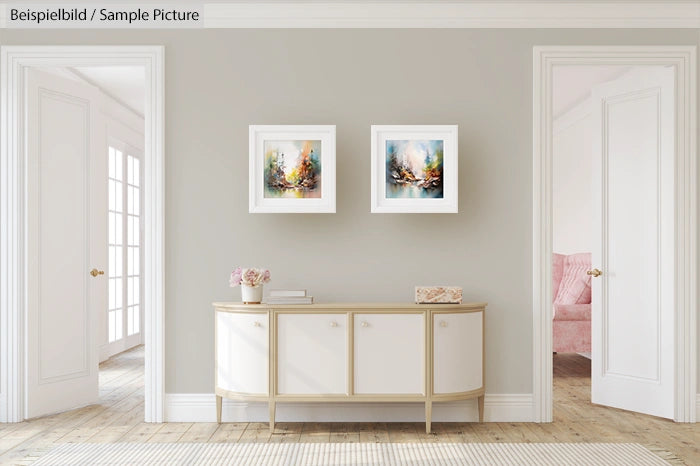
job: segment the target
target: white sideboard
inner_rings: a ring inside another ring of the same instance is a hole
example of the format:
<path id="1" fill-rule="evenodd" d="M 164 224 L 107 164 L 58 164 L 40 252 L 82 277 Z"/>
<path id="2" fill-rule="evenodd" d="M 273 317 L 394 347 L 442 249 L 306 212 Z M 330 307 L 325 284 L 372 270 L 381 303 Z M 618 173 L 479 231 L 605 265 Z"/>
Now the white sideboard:
<path id="1" fill-rule="evenodd" d="M 274 431 L 276 403 L 313 401 L 380 402 L 424 402 L 426 415 L 426 433 L 431 431 L 432 402 L 478 398 L 479 422 L 483 421 L 484 383 L 484 303 L 424 305 L 383 303 L 379 304 L 349 303 L 298 305 L 249 305 L 237 303 L 215 303 L 215 351 L 216 356 L 215 391 L 217 398 L 217 421 L 221 423 L 222 397 L 238 400 L 263 401 L 269 403 L 270 427 Z"/>

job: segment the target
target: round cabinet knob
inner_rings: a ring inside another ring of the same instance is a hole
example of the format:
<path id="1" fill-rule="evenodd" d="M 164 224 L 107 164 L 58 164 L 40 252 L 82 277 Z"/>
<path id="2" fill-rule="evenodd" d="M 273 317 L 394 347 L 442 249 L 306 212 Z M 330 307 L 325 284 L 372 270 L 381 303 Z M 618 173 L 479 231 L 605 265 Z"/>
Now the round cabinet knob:
<path id="1" fill-rule="evenodd" d="M 338 323 L 337 325 L 337 322 L 333 321 L 331 322 L 330 323 L 330 327 L 337 327 Z"/>
<path id="2" fill-rule="evenodd" d="M 368 322 L 364 321 L 361 324 L 362 327 L 367 327 L 369 326 Z"/>
<path id="3" fill-rule="evenodd" d="M 447 327 L 448 325 L 446 321 L 440 321 L 440 326 L 443 327 Z"/>
<path id="4" fill-rule="evenodd" d="M 257 321 L 255 321 L 254 324 L 255 327 L 261 327 L 261 323 Z"/>

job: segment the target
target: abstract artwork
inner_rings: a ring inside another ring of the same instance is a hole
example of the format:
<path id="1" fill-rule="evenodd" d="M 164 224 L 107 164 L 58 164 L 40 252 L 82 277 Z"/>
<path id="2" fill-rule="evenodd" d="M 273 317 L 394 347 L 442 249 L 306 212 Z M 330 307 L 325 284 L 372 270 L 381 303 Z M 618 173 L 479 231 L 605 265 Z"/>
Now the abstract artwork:
<path id="1" fill-rule="evenodd" d="M 293 140 L 291 141 L 264 141 L 264 198 L 320 198 L 322 194 L 321 140 Z"/>
<path id="2" fill-rule="evenodd" d="M 381 213 L 457 213 L 457 125 L 439 126 L 435 125 L 407 126 L 376 126 L 372 127 L 372 212 Z"/>
<path id="3" fill-rule="evenodd" d="M 386 169 L 386 198 L 443 198 L 444 194 L 443 185 L 443 162 L 444 140 L 387 140 L 385 145 Z"/>
<path id="4" fill-rule="evenodd" d="M 250 125 L 249 133 L 249 213 L 335 213 L 335 125 Z"/>

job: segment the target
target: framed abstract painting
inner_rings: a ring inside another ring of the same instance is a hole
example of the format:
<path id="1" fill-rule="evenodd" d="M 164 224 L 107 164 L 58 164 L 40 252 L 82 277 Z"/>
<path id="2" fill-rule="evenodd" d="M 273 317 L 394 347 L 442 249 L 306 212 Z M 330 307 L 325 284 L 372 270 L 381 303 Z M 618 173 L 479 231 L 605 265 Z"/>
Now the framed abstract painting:
<path id="1" fill-rule="evenodd" d="M 371 130 L 371 212 L 377 213 L 458 213 L 458 125 L 372 125 Z"/>
<path id="2" fill-rule="evenodd" d="M 335 125 L 250 125 L 249 130 L 249 213 L 334 213 L 336 208 L 335 189 Z"/>

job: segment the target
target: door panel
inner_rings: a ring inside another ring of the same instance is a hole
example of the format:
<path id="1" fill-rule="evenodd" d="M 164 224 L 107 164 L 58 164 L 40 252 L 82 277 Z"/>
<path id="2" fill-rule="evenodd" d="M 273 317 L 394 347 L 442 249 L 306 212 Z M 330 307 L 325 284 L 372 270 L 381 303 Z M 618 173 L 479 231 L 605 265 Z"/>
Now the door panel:
<path id="1" fill-rule="evenodd" d="M 347 394 L 347 332 L 346 315 L 332 314 L 279 314 L 277 331 L 278 377 L 278 394 Z"/>
<path id="2" fill-rule="evenodd" d="M 28 73 L 27 135 L 28 163 L 28 272 L 29 280 L 27 332 L 28 339 L 26 416 L 30 418 L 94 403 L 98 397 L 98 375 L 96 343 L 96 306 L 106 301 L 106 283 L 103 276 L 91 277 L 88 271 L 93 267 L 105 269 L 106 246 L 93 242 L 94 236 L 106 233 L 104 207 L 101 214 L 95 200 L 104 199 L 102 192 L 107 182 L 96 180 L 95 171 L 100 169 L 101 163 L 92 159 L 95 154 L 94 120 L 96 99 L 91 88 L 30 69 Z"/>
<path id="3" fill-rule="evenodd" d="M 268 367 L 269 355 L 269 326 L 267 314 L 245 314 L 216 312 L 216 324 L 217 386 L 225 390 L 241 393 L 258 394 L 269 394 L 269 371 Z"/>
<path id="4" fill-rule="evenodd" d="M 478 389 L 482 387 L 483 346 L 482 327 L 483 315 L 480 311 L 472 313 L 435 313 L 433 320 L 433 343 L 434 393 L 438 394 L 464 392 Z"/>
<path id="5" fill-rule="evenodd" d="M 592 280 L 592 402 L 673 419 L 673 337 L 674 307 L 673 294 L 674 272 L 674 68 L 654 67 L 639 67 L 620 78 L 597 87 L 593 93 L 594 123 L 594 228 L 593 267 L 601 268 L 604 274 Z"/>
<path id="6" fill-rule="evenodd" d="M 425 394 L 424 372 L 425 362 L 425 335 L 423 314 L 354 314 L 354 361 L 355 393 L 362 394 Z"/>

